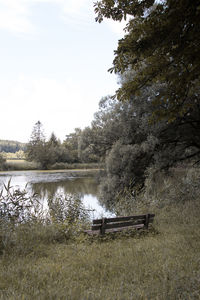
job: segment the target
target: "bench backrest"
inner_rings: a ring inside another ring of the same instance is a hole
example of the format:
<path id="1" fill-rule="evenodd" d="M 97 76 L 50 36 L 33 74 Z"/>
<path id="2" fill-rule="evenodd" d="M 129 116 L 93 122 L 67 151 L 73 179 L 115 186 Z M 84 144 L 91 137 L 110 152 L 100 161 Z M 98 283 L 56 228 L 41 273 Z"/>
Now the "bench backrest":
<path id="1" fill-rule="evenodd" d="M 133 227 L 138 225 L 142 225 L 142 223 L 145 228 L 148 228 L 149 223 L 152 223 L 154 218 L 155 214 L 146 214 L 142 215 L 132 216 L 119 217 L 109 218 L 105 218 L 93 220 L 92 230 L 96 231 L 99 230 L 101 234 L 104 234 L 106 230 L 107 229 L 122 228 L 126 227 L 131 226 Z"/>

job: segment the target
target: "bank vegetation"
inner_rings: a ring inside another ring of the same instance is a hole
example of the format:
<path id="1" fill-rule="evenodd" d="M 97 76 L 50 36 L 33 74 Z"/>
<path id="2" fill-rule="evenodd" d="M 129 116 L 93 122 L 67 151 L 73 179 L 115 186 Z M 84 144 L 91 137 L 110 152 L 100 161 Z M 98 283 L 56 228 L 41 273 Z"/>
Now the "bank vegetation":
<path id="1" fill-rule="evenodd" d="M 116 213 L 119 209 L 125 214 L 134 214 L 142 212 L 154 212 L 156 215 L 154 225 L 147 231 L 130 231 L 126 233 L 108 234 L 104 237 L 90 237 L 84 234 L 84 229 L 90 226 L 89 212 L 85 210 L 78 198 L 74 197 L 59 198 L 49 201 L 50 211 L 44 213 L 34 197 L 27 196 L 26 191 L 16 191 L 7 186 L 0 202 L 1 217 L 0 230 L 0 299 L 34 299 L 38 298 L 77 299 L 136 299 L 198 299 L 200 295 L 200 258 L 199 253 L 200 241 L 199 228 L 200 224 L 199 213 L 200 171 L 193 169 L 190 171 L 168 176 L 159 173 L 159 180 L 152 177 L 145 181 L 146 191 L 135 206 L 130 199 L 125 201 L 121 198 L 120 206 L 116 207 Z M 2 204 L 7 202 L 7 206 Z"/>
<path id="2" fill-rule="evenodd" d="M 125 234 L 108 235 L 104 238 L 96 237 L 91 238 L 83 234 L 83 229 L 89 226 L 90 220 L 78 199 L 58 198 L 49 200 L 49 212 L 45 215 L 39 207 L 33 207 L 34 200 L 24 191 L 11 191 L 9 186 L 1 193 L 0 256 L 0 290 L 2 299 L 32 299 L 36 298 L 77 299 L 200 299 L 200 234 L 199 230 L 200 222 L 200 174 L 199 170 L 200 156 L 200 64 L 199 56 L 200 48 L 199 22 L 200 18 L 199 1 L 144 0 L 144 1 L 102 0 L 95 3 L 96 21 L 101 22 L 106 18 L 116 21 L 127 20 L 125 35 L 118 43 L 113 64 L 110 70 L 118 75 L 120 87 L 113 96 L 103 97 L 99 103 L 99 109 L 95 114 L 91 125 L 83 129 L 76 128 L 62 143 L 53 132 L 50 138 L 46 139 L 40 120 L 35 124 L 25 151 L 26 160 L 37 164 L 43 169 L 74 164 L 102 163 L 105 169 L 101 172 L 99 190 L 101 203 L 118 215 L 132 214 L 150 212 L 155 213 L 155 222 L 149 231 L 129 232 Z M 6 164 L 5 157 L 0 154 L 0 168 L 5 168 Z"/>

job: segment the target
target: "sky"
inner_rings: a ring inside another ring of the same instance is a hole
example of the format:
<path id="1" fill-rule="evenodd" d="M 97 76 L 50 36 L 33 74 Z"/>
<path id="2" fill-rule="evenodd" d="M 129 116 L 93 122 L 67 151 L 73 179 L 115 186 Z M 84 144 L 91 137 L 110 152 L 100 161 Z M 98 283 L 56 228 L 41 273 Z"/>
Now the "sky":
<path id="1" fill-rule="evenodd" d="M 107 71 L 111 67 L 114 56 L 114 51 L 117 47 L 118 40 L 123 37 L 123 30 L 125 24 L 107 20 L 100 24 L 95 21 L 95 15 L 93 5 L 93 0 L 0 0 L 0 39 L 1 43 L 0 52 L 0 139 L 15 140 L 28 143 L 34 124 L 39 120 L 43 125 L 47 140 L 53 131 L 61 141 L 76 128 L 83 128 L 90 125 L 94 115 L 98 108 L 98 104 L 101 98 L 109 94 L 113 95 L 118 86 L 117 77 Z"/>

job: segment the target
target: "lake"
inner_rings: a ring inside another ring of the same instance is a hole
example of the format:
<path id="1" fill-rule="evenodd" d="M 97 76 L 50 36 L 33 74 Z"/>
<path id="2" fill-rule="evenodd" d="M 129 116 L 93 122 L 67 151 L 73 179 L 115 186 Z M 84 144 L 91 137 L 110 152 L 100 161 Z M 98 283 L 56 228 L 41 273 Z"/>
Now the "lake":
<path id="1" fill-rule="evenodd" d="M 99 202 L 98 197 L 98 185 L 94 177 L 86 177 L 86 171 L 63 170 L 61 171 L 16 171 L 0 172 L 0 190 L 11 178 L 11 184 L 14 188 L 25 189 L 30 193 L 37 193 L 40 200 L 44 202 L 44 206 L 47 206 L 47 200 L 54 197 L 59 194 L 66 195 L 78 195 L 82 201 L 85 207 L 89 209 L 94 210 L 91 214 L 91 218 L 96 218 L 104 216 L 107 217 L 113 215 L 105 209 Z M 84 178 L 80 175 L 84 173 Z"/>

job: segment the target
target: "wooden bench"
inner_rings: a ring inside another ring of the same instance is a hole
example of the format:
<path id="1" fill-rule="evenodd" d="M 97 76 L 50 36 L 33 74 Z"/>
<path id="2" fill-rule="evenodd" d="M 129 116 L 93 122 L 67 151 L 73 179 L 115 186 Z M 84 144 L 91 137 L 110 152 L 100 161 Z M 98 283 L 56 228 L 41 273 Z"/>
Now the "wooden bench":
<path id="1" fill-rule="evenodd" d="M 129 216 L 121 217 L 107 218 L 97 219 L 93 220 L 93 224 L 91 230 L 86 230 L 85 232 L 89 234 L 99 234 L 103 235 L 107 232 L 111 232 L 122 231 L 122 230 L 131 228 L 140 229 L 145 228 L 143 229 L 148 229 L 149 223 L 153 223 L 154 218 L 155 214 L 143 214 L 145 215 Z"/>

